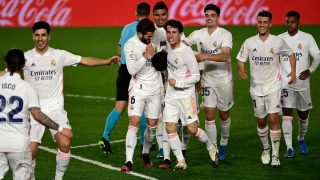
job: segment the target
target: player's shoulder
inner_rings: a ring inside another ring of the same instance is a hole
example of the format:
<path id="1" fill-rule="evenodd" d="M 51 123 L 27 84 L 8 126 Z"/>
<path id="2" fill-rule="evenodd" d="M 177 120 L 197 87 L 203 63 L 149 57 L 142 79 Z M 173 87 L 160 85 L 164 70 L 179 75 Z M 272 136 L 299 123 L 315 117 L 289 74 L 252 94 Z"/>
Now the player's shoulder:
<path id="1" fill-rule="evenodd" d="M 222 27 L 218 27 L 220 32 L 223 34 L 226 34 L 231 35 L 231 32 L 228 30 Z"/>
<path id="2" fill-rule="evenodd" d="M 123 31 L 127 31 L 130 30 L 135 29 L 138 23 L 138 21 L 134 21 L 124 26 Z"/>

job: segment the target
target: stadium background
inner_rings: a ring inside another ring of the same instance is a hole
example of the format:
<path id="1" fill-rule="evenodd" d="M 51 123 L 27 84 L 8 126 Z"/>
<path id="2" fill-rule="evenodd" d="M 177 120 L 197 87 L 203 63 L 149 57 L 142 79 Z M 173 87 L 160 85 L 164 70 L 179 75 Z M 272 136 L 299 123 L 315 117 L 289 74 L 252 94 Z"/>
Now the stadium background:
<path id="1" fill-rule="evenodd" d="M 293 159 L 280 158 L 281 166 L 278 170 L 260 163 L 261 144 L 256 132 L 256 121 L 253 115 L 251 100 L 249 94 L 249 81 L 244 81 L 239 78 L 236 66 L 236 55 L 243 41 L 247 38 L 257 33 L 255 22 L 255 13 L 261 8 L 270 10 L 274 16 L 274 25 L 271 30 L 274 35 L 285 31 L 284 22 L 284 15 L 288 10 L 295 9 L 301 12 L 301 30 L 311 33 L 319 46 L 320 19 L 317 7 L 317 1 L 313 0 L 306 1 L 292 0 L 289 5 L 286 1 L 242 0 L 213 1 L 191 0 L 167 0 L 168 8 L 176 11 L 170 11 L 170 17 L 179 19 L 189 26 L 185 29 L 186 36 L 203 24 L 202 9 L 207 2 L 216 3 L 224 8 L 221 15 L 224 19 L 224 25 L 233 35 L 232 65 L 235 85 L 234 93 L 235 99 L 235 104 L 231 111 L 232 122 L 231 131 L 226 161 L 222 162 L 218 169 L 213 169 L 208 163 L 209 157 L 204 147 L 193 138 L 192 138 L 188 147 L 187 162 L 190 167 L 185 171 L 173 172 L 156 168 L 162 162 L 156 158 L 156 151 L 151 152 L 154 168 L 144 170 L 142 161 L 139 156 L 140 148 L 137 146 L 134 161 L 134 172 L 129 174 L 118 172 L 125 159 L 125 152 L 124 141 L 128 123 L 126 112 L 121 118 L 112 135 L 114 154 L 108 156 L 102 153 L 97 144 L 103 132 L 106 116 L 113 107 L 115 94 L 115 82 L 118 65 L 104 67 L 90 68 L 81 66 L 65 68 L 64 80 L 65 106 L 74 131 L 74 136 L 72 144 L 72 159 L 64 179 L 135 179 L 139 178 L 156 179 L 203 179 L 207 178 L 228 179 L 317 179 L 317 173 L 320 168 L 320 144 L 318 140 L 320 124 L 319 120 L 320 114 L 319 109 L 320 101 L 318 97 L 320 74 L 318 69 L 312 76 L 311 85 L 314 108 L 310 111 L 310 124 L 306 139 L 310 151 L 309 155 L 301 155 L 298 151 L 297 142 L 293 142 L 296 153 Z M 90 0 L 3 0 L 0 5 L 0 57 L 4 56 L 8 49 L 16 47 L 25 51 L 34 47 L 30 27 L 34 21 L 39 19 L 46 20 L 57 27 L 52 29 L 52 39 L 49 44 L 54 48 L 64 49 L 83 56 L 90 56 L 103 58 L 113 56 L 117 51 L 117 46 L 122 26 L 134 20 L 134 7 L 140 0 L 120 0 L 116 1 Z M 36 179 L 52 179 L 55 171 L 55 145 L 47 131 L 37 158 Z M 285 145 L 282 138 L 280 155 L 285 154 Z M 294 128 L 294 138 L 297 134 L 296 116 L 295 115 Z M 203 116 L 203 111 L 200 115 L 201 122 L 200 126 L 204 127 Z M 12 179 L 11 173 L 4 179 Z M 3 69 L 4 64 L 0 62 L 0 69 Z M 152 5 L 157 1 L 148 1 Z"/>

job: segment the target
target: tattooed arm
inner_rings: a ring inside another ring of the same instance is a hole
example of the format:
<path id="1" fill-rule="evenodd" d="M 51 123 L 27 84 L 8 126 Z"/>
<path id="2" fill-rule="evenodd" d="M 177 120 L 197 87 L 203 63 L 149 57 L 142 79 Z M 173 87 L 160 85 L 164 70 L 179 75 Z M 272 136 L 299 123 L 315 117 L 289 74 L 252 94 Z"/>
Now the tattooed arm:
<path id="1" fill-rule="evenodd" d="M 56 130 L 60 132 L 62 132 L 63 129 L 60 130 L 59 127 L 59 125 L 52 120 L 37 107 L 33 107 L 29 109 L 29 110 L 31 114 L 34 118 L 37 121 L 43 125 L 51 129 Z"/>

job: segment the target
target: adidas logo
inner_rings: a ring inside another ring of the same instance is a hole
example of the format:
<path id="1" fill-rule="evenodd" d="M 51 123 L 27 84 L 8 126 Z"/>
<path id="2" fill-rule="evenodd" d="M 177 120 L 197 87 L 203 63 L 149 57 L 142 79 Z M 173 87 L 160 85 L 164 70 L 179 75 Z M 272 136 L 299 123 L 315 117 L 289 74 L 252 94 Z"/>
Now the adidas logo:
<path id="1" fill-rule="evenodd" d="M 35 67 L 36 66 L 33 62 L 31 65 L 31 67 Z"/>
<path id="2" fill-rule="evenodd" d="M 257 49 L 255 48 L 254 47 L 253 52 L 257 52 Z"/>
<path id="3" fill-rule="evenodd" d="M 277 105 L 276 108 L 280 108 L 280 105 Z"/>
<path id="4" fill-rule="evenodd" d="M 192 117 L 190 116 L 188 116 L 187 119 L 192 119 Z"/>

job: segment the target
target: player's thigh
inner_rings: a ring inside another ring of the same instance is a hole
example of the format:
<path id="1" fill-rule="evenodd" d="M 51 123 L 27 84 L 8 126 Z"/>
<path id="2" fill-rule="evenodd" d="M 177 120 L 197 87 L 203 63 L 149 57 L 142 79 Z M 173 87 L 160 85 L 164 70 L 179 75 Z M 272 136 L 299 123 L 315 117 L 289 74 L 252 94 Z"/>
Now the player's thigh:
<path id="1" fill-rule="evenodd" d="M 165 101 L 165 105 L 163 113 L 163 122 L 168 123 L 177 123 L 179 119 L 179 110 L 178 105 L 177 105 L 175 100 L 173 99 L 166 99 Z"/>
<path id="2" fill-rule="evenodd" d="M 179 111 L 181 122 L 182 120 L 182 125 L 187 125 L 192 123 L 196 121 L 198 121 L 197 107 L 195 97 L 195 95 L 192 95 L 192 96 L 176 100 L 179 107 Z"/>
<path id="3" fill-rule="evenodd" d="M 63 109 L 59 109 L 61 110 L 50 111 L 52 112 L 48 113 L 48 116 L 52 119 L 58 124 L 61 126 L 62 126 L 67 129 L 70 129 L 69 134 L 70 132 L 69 136 L 72 137 L 72 132 L 71 130 L 72 128 L 70 124 L 69 120 L 67 116 L 67 112 Z M 54 135 L 59 131 L 51 129 L 50 130 L 51 134 L 54 139 Z"/>
<path id="4" fill-rule="evenodd" d="M 310 88 L 307 89 L 302 91 L 300 91 L 296 92 L 297 96 L 297 103 L 296 105 L 298 110 L 301 111 L 306 111 L 313 108 L 312 103 L 310 91 Z"/>
<path id="5" fill-rule="evenodd" d="M 0 152 L 0 179 L 4 179 L 5 174 L 6 174 L 9 169 L 8 158 L 7 160 L 7 155 L 6 155 L 7 153 Z"/>
<path id="6" fill-rule="evenodd" d="M 263 119 L 267 114 L 267 112 L 265 104 L 265 96 L 258 96 L 251 94 L 252 101 L 254 110 L 254 115 L 259 118 Z"/>
<path id="7" fill-rule="evenodd" d="M 142 117 L 141 116 L 145 108 L 145 105 L 146 97 L 137 92 L 134 92 L 133 90 L 129 92 L 128 110 L 128 115 L 129 117 L 134 116 Z"/>
<path id="8" fill-rule="evenodd" d="M 14 152 L 8 153 L 8 157 L 9 163 L 13 173 L 13 176 L 15 180 L 19 180 L 30 179 L 31 174 L 32 170 L 32 158 L 30 149 L 26 150 L 28 151 L 22 152 Z"/>
<path id="9" fill-rule="evenodd" d="M 202 87 L 202 103 L 203 107 L 207 107 L 216 108 L 217 106 L 217 99 L 218 99 L 217 95 L 212 87 Z"/>
<path id="10" fill-rule="evenodd" d="M 227 83 L 225 85 L 214 88 L 217 96 L 217 108 L 222 111 L 228 111 L 232 107 L 234 103 L 233 96 L 233 83 L 231 82 Z"/>
<path id="11" fill-rule="evenodd" d="M 297 97 L 294 91 L 290 89 L 282 89 L 281 94 L 281 107 L 286 108 L 296 108 L 296 103 Z"/>
<path id="12" fill-rule="evenodd" d="M 161 110 L 161 93 L 157 93 L 159 94 L 156 94 L 148 96 L 146 104 L 145 112 L 147 117 L 151 119 L 159 119 L 159 117 Z"/>
<path id="13" fill-rule="evenodd" d="M 281 90 L 277 90 L 267 95 L 265 99 L 266 105 L 266 109 L 268 114 L 273 113 L 277 113 L 281 112 L 280 102 L 281 98 Z"/>
<path id="14" fill-rule="evenodd" d="M 31 121 L 30 122 L 31 126 L 30 131 L 30 140 L 31 142 L 35 142 L 41 144 L 41 142 L 43 135 L 45 131 L 45 126 L 44 126 L 38 122 L 31 116 L 30 117 Z"/>

